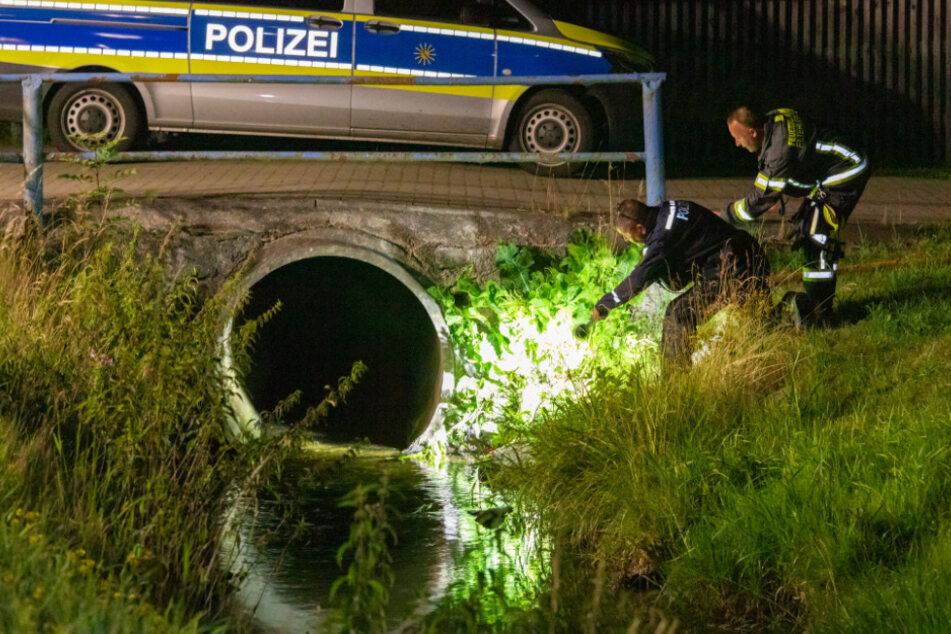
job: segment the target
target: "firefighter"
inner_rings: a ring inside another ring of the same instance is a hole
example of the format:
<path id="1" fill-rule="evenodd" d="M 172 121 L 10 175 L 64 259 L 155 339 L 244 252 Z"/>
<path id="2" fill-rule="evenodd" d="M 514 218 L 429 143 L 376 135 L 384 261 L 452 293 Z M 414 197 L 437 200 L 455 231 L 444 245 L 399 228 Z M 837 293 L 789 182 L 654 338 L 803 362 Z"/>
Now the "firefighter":
<path id="1" fill-rule="evenodd" d="M 782 196 L 802 197 L 801 205 L 792 219 L 796 233 L 794 248 L 802 248 L 806 260 L 802 274 L 804 293 L 790 293 L 785 297 L 798 323 L 808 323 L 829 317 L 835 297 L 837 262 L 843 254 L 843 244 L 840 239 L 846 221 L 859 200 L 869 178 L 867 158 L 832 135 L 821 133 L 803 121 L 795 110 L 784 108 L 770 111 L 762 118 L 747 107 L 740 107 L 728 114 L 727 125 L 736 145 L 758 155 L 758 171 L 753 188 L 745 197 L 728 204 L 722 215 L 733 224 L 743 224 L 751 221 L 778 205 L 783 210 Z"/>
<path id="2" fill-rule="evenodd" d="M 707 208 L 689 201 L 667 201 L 651 208 L 634 199 L 626 199 L 619 204 L 615 230 L 629 241 L 644 244 L 641 260 L 629 276 L 597 302 L 591 313 L 591 322 L 600 321 L 613 309 L 627 302 L 652 283 L 658 281 L 677 291 L 693 282 L 692 286 L 669 303 L 663 320 L 661 348 L 663 359 L 668 365 L 689 366 L 695 329 L 728 303 L 747 300 L 759 293 L 768 294 L 769 265 L 759 243 L 746 232 L 731 226 Z"/>

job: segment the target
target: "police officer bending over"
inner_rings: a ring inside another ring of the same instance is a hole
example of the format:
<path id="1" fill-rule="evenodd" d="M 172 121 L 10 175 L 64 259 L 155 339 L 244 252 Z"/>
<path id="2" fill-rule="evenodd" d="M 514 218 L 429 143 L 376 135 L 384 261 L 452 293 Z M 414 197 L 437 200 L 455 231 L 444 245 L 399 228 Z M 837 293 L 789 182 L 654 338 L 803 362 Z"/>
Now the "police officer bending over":
<path id="1" fill-rule="evenodd" d="M 732 223 L 743 223 L 754 220 L 777 204 L 783 195 L 804 198 L 793 219 L 798 236 L 794 246 L 802 249 L 807 258 L 802 277 L 805 292 L 784 299 L 793 299 L 796 312 L 803 322 L 825 317 L 830 313 L 835 294 L 837 261 L 843 254 L 840 232 L 859 199 L 869 178 L 867 159 L 831 135 L 822 134 L 804 122 L 796 111 L 789 109 L 772 110 L 762 117 L 741 106 L 727 116 L 728 129 L 737 146 L 758 154 L 758 171 L 753 188 L 746 196 L 727 205 L 723 215 Z"/>
<path id="2" fill-rule="evenodd" d="M 666 364 L 689 365 L 696 327 L 730 302 L 743 302 L 755 293 L 768 293 L 769 264 L 758 242 L 746 232 L 733 227 L 708 209 L 690 201 L 667 201 L 655 207 L 649 207 L 633 199 L 625 199 L 618 207 L 616 229 L 626 240 L 644 244 L 642 259 L 629 276 L 597 302 L 591 316 L 592 321 L 603 319 L 609 311 L 625 303 L 655 281 L 660 281 L 675 290 L 685 288 L 691 281 L 694 285 L 669 303 L 663 323 L 661 350 Z"/>

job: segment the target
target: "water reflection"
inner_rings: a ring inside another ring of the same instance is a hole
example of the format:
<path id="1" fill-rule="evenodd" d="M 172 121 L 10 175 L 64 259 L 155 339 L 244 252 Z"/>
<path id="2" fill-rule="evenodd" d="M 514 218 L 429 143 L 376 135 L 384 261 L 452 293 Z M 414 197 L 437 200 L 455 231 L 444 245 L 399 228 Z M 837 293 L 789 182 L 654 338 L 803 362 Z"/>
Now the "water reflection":
<path id="1" fill-rule="evenodd" d="M 536 573 L 535 538 L 515 516 L 508 517 L 499 530 L 489 530 L 479 525 L 470 511 L 504 503 L 479 483 L 476 467 L 453 462 L 437 469 L 415 460 L 401 459 L 397 451 L 380 448 L 363 448 L 353 460 L 341 460 L 342 448 L 314 447 L 313 462 L 284 474 L 285 500 L 294 496 L 293 508 L 276 499 L 259 499 L 240 508 L 237 534 L 228 544 L 232 570 L 246 575 L 238 592 L 240 603 L 253 612 L 255 624 L 268 632 L 320 632 L 328 622 L 331 585 L 344 571 L 336 562 L 337 549 L 347 541 L 354 508 L 338 507 L 342 497 L 359 485 L 378 484 L 386 473 L 391 491 L 388 501 L 395 511 L 390 518 L 398 540 L 389 546 L 395 579 L 386 616 L 394 626 L 415 614 L 417 618 L 448 595 L 459 596 L 483 581 L 483 574 L 504 569 L 506 605 L 518 604 L 518 593 L 533 585 Z M 502 615 L 489 613 L 482 617 L 492 622 Z M 492 612 L 491 601 L 483 607 Z"/>

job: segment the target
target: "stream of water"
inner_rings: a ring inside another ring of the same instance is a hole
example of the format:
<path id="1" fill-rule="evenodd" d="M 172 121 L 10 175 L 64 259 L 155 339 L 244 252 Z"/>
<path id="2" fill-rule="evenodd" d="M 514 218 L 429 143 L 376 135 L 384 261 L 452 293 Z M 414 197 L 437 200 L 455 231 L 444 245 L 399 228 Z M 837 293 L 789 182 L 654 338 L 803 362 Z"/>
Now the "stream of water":
<path id="1" fill-rule="evenodd" d="M 361 449 L 356 457 L 343 460 L 344 448 L 320 445 L 313 450 L 313 463 L 284 474 L 289 494 L 299 496 L 290 515 L 285 504 L 276 499 L 261 499 L 243 504 L 239 510 L 240 528 L 228 543 L 232 571 L 245 575 L 238 592 L 241 603 L 253 614 L 255 625 L 265 632 L 322 632 L 331 613 L 330 586 L 346 570 L 337 563 L 337 550 L 347 541 L 355 509 L 339 506 L 342 498 L 359 485 L 378 485 L 386 474 L 390 493 L 387 499 L 396 540 L 389 548 L 395 581 L 387 608 L 388 623 L 394 628 L 414 614 L 418 617 L 448 595 L 464 593 L 485 583 L 486 574 L 499 573 L 506 575 L 506 605 L 518 604 L 520 593 L 538 577 L 537 538 L 517 517 L 507 517 L 498 529 L 485 528 L 476 521 L 473 511 L 495 507 L 504 503 L 480 483 L 476 466 L 452 462 L 436 468 L 415 460 L 402 458 L 395 450 L 373 447 Z M 490 621 L 505 617 L 486 601 L 482 618 Z"/>

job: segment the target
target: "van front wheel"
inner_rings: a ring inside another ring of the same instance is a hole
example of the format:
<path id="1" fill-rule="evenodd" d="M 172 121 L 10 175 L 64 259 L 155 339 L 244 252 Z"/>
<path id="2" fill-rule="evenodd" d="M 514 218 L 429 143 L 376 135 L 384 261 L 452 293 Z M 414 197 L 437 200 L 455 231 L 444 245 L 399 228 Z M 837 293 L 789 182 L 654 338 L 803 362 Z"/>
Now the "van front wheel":
<path id="1" fill-rule="evenodd" d="M 544 154 L 588 152 L 594 147 L 594 127 L 591 116 L 582 103 L 566 92 L 558 90 L 543 90 L 532 96 L 522 109 L 510 143 L 510 150 L 516 152 L 536 152 Z M 550 171 L 553 175 L 566 176 L 581 169 L 583 165 L 553 158 L 538 164 L 538 169 Z M 534 164 L 524 164 L 525 169 L 535 171 Z"/>
<path id="2" fill-rule="evenodd" d="M 59 150 L 69 152 L 88 151 L 107 143 L 118 140 L 115 148 L 119 151 L 126 151 L 133 147 L 143 131 L 142 119 L 137 104 L 125 87 L 113 84 L 91 84 L 77 83 L 63 85 L 50 100 L 47 117 L 51 140 Z"/>

